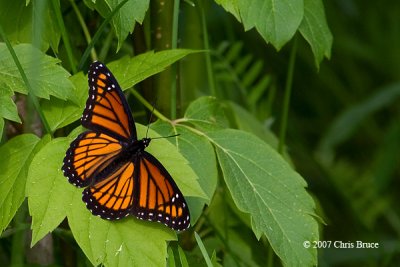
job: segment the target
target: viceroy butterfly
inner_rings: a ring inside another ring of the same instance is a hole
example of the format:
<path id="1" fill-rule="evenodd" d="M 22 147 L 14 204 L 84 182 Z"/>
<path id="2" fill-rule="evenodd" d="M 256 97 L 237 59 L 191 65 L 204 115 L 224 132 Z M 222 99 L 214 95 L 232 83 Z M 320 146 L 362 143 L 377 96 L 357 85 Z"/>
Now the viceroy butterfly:
<path id="1" fill-rule="evenodd" d="M 190 225 L 190 216 L 188 207 L 183 195 L 169 173 L 159 161 L 144 149 L 149 145 L 151 138 L 144 138 L 138 141 L 133 116 L 123 93 L 115 78 L 105 65 L 99 62 L 95 62 L 90 65 L 88 73 L 89 89 L 89 96 L 81 119 L 82 125 L 90 130 L 79 135 L 70 145 L 63 162 L 62 171 L 71 183 L 78 187 L 85 187 L 82 198 L 90 212 L 104 219 L 116 220 L 132 214 L 140 219 L 160 222 L 173 229 L 178 231 L 187 229 Z"/>

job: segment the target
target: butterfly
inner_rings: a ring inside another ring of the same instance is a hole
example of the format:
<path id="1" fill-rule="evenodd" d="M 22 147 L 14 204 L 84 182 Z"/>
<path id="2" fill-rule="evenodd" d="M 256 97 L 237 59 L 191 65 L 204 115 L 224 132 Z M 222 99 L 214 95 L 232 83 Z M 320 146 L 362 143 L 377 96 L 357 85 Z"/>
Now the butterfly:
<path id="1" fill-rule="evenodd" d="M 138 141 L 133 116 L 123 93 L 115 78 L 105 65 L 99 62 L 95 62 L 90 65 L 88 73 L 89 95 L 81 120 L 82 125 L 89 130 L 81 134 L 70 144 L 63 162 L 62 170 L 69 182 L 78 187 L 85 187 L 82 198 L 91 213 L 104 219 L 113 220 L 120 219 L 131 214 L 142 220 L 155 221 L 160 222 L 173 229 L 178 231 L 187 229 L 190 225 L 190 213 L 186 202 L 181 192 L 171 176 L 162 164 L 152 155 L 144 150 L 150 144 L 151 138 L 144 138 Z"/>

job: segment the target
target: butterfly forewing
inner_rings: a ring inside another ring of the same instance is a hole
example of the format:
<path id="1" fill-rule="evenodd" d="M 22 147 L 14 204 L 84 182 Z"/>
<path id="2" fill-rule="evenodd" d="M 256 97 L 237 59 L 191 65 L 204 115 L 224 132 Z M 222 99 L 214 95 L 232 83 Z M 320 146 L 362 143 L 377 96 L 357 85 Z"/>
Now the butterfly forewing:
<path id="1" fill-rule="evenodd" d="M 74 184 L 75 186 L 82 187 L 86 186 L 93 182 L 93 178 L 103 169 L 118 156 L 121 151 L 122 146 L 117 140 L 107 135 L 98 133 L 92 131 L 88 131 L 81 134 L 71 143 L 70 147 L 67 151 L 64 160 L 62 168 L 65 176 L 68 177 L 70 183 Z"/>
<path id="2" fill-rule="evenodd" d="M 122 92 L 116 80 L 110 71 L 101 62 L 93 62 L 88 71 L 89 91 L 89 96 L 82 117 L 82 125 L 87 128 L 96 131 L 105 133 L 120 140 L 133 139 L 137 139 L 136 134 L 136 130 L 133 122 L 133 118 L 128 105 Z"/>

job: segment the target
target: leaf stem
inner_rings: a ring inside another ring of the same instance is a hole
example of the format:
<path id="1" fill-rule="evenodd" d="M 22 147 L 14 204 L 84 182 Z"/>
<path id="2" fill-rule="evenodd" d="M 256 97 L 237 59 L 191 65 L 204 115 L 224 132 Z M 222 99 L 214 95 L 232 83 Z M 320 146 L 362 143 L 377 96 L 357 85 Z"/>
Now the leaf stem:
<path id="1" fill-rule="evenodd" d="M 282 113 L 282 118 L 280 126 L 279 137 L 278 151 L 281 155 L 282 154 L 284 149 L 285 143 L 286 134 L 288 117 L 290 103 L 290 99 L 292 86 L 293 76 L 295 63 L 297 48 L 297 39 L 295 36 L 294 40 L 290 55 L 286 82 L 285 89 L 283 106 Z"/>
<path id="2" fill-rule="evenodd" d="M 81 70 L 93 48 L 95 43 L 97 43 L 98 40 L 105 29 L 106 26 L 116 13 L 128 0 L 124 0 L 119 4 L 117 6 L 105 19 L 98 29 L 88 46 L 84 52 L 78 66 L 78 70 Z"/>
<path id="3" fill-rule="evenodd" d="M 52 5 L 53 10 L 56 16 L 57 23 L 59 28 L 60 28 L 61 34 L 63 40 L 67 55 L 68 60 L 73 73 L 76 73 L 77 71 L 73 54 L 70 41 L 69 36 L 67 33 L 65 26 L 60 9 L 60 6 L 59 1 L 50 1 Z"/>
<path id="4" fill-rule="evenodd" d="M 75 13 L 80 24 L 86 40 L 89 45 L 91 41 L 91 37 L 89 31 L 83 18 L 80 11 L 75 3 L 75 0 L 70 0 L 71 5 Z M 93 60 L 96 60 L 98 58 L 97 55 L 96 51 L 93 49 L 91 49 L 91 56 Z"/>
<path id="5" fill-rule="evenodd" d="M 128 91 L 131 93 L 149 110 L 158 118 L 162 120 L 167 122 L 172 123 L 171 120 L 170 120 L 162 114 L 156 109 L 155 110 L 154 106 L 150 104 L 147 100 L 138 93 L 135 89 L 132 88 Z"/>
<path id="6" fill-rule="evenodd" d="M 214 74 L 212 69 L 212 65 L 211 56 L 209 45 L 209 40 L 206 21 L 204 13 L 204 9 L 201 1 L 198 1 L 200 8 L 201 17 L 201 21 L 203 37 L 203 44 L 204 48 L 207 52 L 205 54 L 206 65 L 207 73 L 207 77 L 208 85 L 210 89 L 211 95 L 216 97 L 216 90 L 215 85 Z"/>
<path id="7" fill-rule="evenodd" d="M 177 113 L 177 63 L 173 63 L 171 67 L 171 93 L 170 104 L 171 120 L 176 119 Z M 179 10 L 180 0 L 174 0 L 173 13 L 172 35 L 172 40 L 171 45 L 172 49 L 176 49 L 177 47 L 178 32 Z"/>

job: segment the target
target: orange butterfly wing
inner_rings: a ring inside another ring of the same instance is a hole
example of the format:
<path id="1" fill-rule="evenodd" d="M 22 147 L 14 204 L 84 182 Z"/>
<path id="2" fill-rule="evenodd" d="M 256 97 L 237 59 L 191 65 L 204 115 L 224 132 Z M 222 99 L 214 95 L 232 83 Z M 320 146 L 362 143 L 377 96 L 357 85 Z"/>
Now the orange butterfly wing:
<path id="1" fill-rule="evenodd" d="M 81 119 L 83 126 L 97 132 L 101 132 L 120 140 L 137 139 L 136 135 L 136 131 L 132 115 L 121 89 L 116 80 L 109 70 L 100 62 L 94 62 L 90 67 L 88 74 L 89 88 L 89 96 Z"/>
<path id="2" fill-rule="evenodd" d="M 137 182 L 136 195 L 137 202 L 134 208 L 133 212 L 137 217 L 141 219 L 160 222 L 175 230 L 186 230 L 190 225 L 190 217 L 187 205 L 182 193 L 170 175 L 160 162 L 153 156 L 143 150 L 135 165 L 137 170 L 136 177 Z"/>
<path id="3" fill-rule="evenodd" d="M 126 162 L 118 167 L 115 171 L 93 185 L 87 188 L 83 192 L 83 201 L 86 202 L 87 207 L 93 214 L 109 220 L 115 219 L 119 219 L 128 215 L 131 211 L 134 199 L 133 195 L 136 184 L 134 181 L 134 176 L 135 168 L 133 162 Z"/>
<path id="4" fill-rule="evenodd" d="M 78 187 L 85 187 L 92 183 L 95 176 L 100 172 L 111 162 L 117 158 L 122 148 L 121 144 L 115 139 L 107 135 L 97 133 L 92 131 L 88 131 L 81 134 L 71 143 L 70 147 L 67 151 L 63 163 L 62 170 L 65 176 L 68 177 L 69 182 Z"/>

